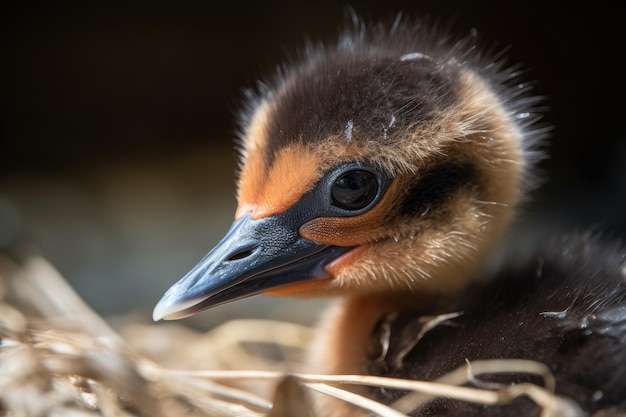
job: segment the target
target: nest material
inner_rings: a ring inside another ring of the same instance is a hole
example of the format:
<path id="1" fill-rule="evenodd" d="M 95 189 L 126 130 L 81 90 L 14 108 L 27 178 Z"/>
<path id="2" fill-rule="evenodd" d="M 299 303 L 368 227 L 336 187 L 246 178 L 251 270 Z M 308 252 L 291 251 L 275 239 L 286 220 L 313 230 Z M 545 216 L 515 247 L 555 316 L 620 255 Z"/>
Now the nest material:
<path id="1" fill-rule="evenodd" d="M 575 417 L 584 415 L 576 404 L 567 399 L 554 396 L 551 375 L 545 366 L 531 361 L 476 361 L 434 382 L 415 381 L 360 375 L 312 375 L 289 372 L 312 336 L 311 329 L 289 323 L 260 320 L 231 321 L 207 333 L 199 333 L 178 325 L 164 325 L 127 323 L 118 334 L 85 304 L 51 265 L 42 258 L 33 256 L 20 267 L 7 256 L 0 255 L 0 415 L 30 417 L 50 416 L 79 417 L 162 417 L 186 416 L 245 417 L 305 417 L 314 415 L 308 393 L 314 391 L 352 403 L 376 415 L 394 417 L 404 416 L 432 399 L 441 396 L 484 404 L 502 404 L 524 394 L 541 406 L 543 416 Z M 495 389 L 480 389 L 463 386 L 478 373 L 523 372 L 544 376 L 545 387 L 523 384 Z M 370 385 L 409 392 L 389 407 L 343 389 L 347 385 Z"/>

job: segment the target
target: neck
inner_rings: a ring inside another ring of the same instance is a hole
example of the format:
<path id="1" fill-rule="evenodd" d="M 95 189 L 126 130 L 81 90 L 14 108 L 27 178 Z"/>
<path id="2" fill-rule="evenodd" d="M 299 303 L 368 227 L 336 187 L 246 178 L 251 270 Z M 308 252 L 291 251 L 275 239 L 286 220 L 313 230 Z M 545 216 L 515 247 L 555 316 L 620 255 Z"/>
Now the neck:
<path id="1" fill-rule="evenodd" d="M 410 310 L 423 309 L 433 309 L 442 304 L 449 304 L 450 299 L 457 298 L 451 295 L 444 300 L 439 297 L 431 297 L 424 295 L 374 294 L 340 299 L 325 312 L 316 338 L 311 347 L 315 355 L 310 355 L 312 362 L 308 364 L 311 372 L 331 374 L 362 374 L 367 372 L 368 358 L 371 354 L 370 337 L 379 320 L 387 315 Z"/>
<path id="2" fill-rule="evenodd" d="M 381 318 L 403 311 L 419 308 L 433 307 L 432 297 L 406 296 L 390 296 L 377 294 L 339 299 L 333 306 L 326 311 L 316 337 L 310 348 L 310 362 L 308 371 L 312 373 L 348 375 L 355 374 L 368 374 L 369 364 L 378 353 L 380 342 L 373 333 Z M 331 417 L 364 417 L 366 413 L 342 401 L 323 395 L 315 394 L 313 397 L 316 414 Z M 366 394 L 366 387 L 350 387 L 347 389 L 360 394 Z"/>

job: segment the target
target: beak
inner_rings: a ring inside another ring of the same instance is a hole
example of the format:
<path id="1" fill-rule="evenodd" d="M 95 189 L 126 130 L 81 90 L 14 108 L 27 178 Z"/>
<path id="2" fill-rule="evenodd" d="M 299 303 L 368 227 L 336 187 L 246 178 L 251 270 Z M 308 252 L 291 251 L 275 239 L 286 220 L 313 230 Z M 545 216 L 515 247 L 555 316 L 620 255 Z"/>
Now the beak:
<path id="1" fill-rule="evenodd" d="M 155 321 L 162 319 L 170 320 L 190 316 L 210 307 L 258 294 L 262 292 L 287 285 L 331 278 L 324 266 L 352 248 L 327 245 L 303 238 L 298 233 L 300 223 L 288 212 L 253 220 L 249 214 L 235 221 L 228 232 L 215 248 L 204 257 L 191 271 L 169 289 L 155 307 L 153 317 Z"/>

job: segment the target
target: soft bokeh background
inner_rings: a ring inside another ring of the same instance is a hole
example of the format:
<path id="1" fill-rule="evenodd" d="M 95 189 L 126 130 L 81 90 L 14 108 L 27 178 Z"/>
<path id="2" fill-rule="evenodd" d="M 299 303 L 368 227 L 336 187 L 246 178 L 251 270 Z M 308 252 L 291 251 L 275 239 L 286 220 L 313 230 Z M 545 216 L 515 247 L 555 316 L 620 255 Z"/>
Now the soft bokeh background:
<path id="1" fill-rule="evenodd" d="M 160 295 L 218 241 L 230 224 L 235 205 L 234 188 L 235 153 L 232 149 L 233 117 L 242 89 L 264 75 L 306 39 L 333 41 L 345 20 L 346 4 L 332 1 L 211 2 L 204 0 L 174 2 L 155 0 L 148 2 L 15 2 L 1 11 L 2 88 L 0 98 L 2 117 L 0 156 L 0 246 L 39 251 L 51 261 L 93 307 L 106 316 L 134 311 L 146 321 Z M 356 11 L 367 19 L 391 20 L 399 10 L 416 17 L 427 15 L 450 24 L 461 37 L 476 28 L 490 46 L 510 47 L 511 62 L 522 62 L 530 69 L 528 77 L 537 81 L 536 93 L 548 96 L 546 121 L 555 127 L 548 150 L 552 157 L 541 165 L 548 180 L 527 210 L 526 234 L 532 236 L 597 227 L 620 239 L 626 236 L 626 63 L 626 8 L 623 2 L 602 0 L 580 6 L 559 6 L 550 2 L 452 1 L 389 1 L 351 3 Z M 302 301 L 283 301 L 257 297 L 205 312 L 195 322 L 206 326 L 229 318 L 256 315 L 275 316 L 289 308 L 291 320 L 311 322 L 315 308 L 291 308 Z"/>

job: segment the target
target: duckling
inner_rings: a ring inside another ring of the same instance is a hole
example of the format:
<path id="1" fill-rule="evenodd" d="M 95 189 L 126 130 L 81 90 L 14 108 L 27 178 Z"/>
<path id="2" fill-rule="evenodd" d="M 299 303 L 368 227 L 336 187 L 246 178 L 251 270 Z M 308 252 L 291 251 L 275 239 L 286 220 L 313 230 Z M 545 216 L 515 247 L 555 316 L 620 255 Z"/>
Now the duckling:
<path id="1" fill-rule="evenodd" d="M 381 25 L 367 29 L 359 22 L 332 47 L 310 46 L 300 59 L 252 92 L 241 118 L 240 162 L 235 219 L 225 237 L 189 273 L 167 291 L 154 310 L 154 319 L 179 319 L 217 305 L 258 294 L 275 296 L 336 297 L 336 303 L 326 314 L 311 350 L 311 367 L 320 374 L 372 374 L 433 380 L 472 359 L 521 358 L 545 362 L 557 378 L 557 393 L 574 398 L 588 413 L 614 406 L 626 410 L 626 306 L 625 249 L 601 243 L 594 238 L 574 238 L 545 253 L 530 255 L 528 264 L 513 268 L 504 266 L 490 274 L 482 273 L 524 196 L 535 186 L 533 171 L 540 154 L 536 148 L 547 130 L 538 125 L 540 99 L 531 95 L 528 85 L 518 81 L 517 70 L 505 67 L 503 58 L 476 53 L 474 37 L 451 44 L 441 33 L 407 21 L 396 21 L 390 30 Z M 416 415 L 536 415 L 537 409 L 523 399 L 508 406 L 487 408 L 463 403 L 455 407 L 444 399 L 412 412 Z M 327 402 L 320 405 L 319 416 L 362 415 L 345 405 Z M 390 405 L 400 395 L 373 389 L 364 393 Z M 429 317 L 447 317 L 432 328 L 425 325 Z"/>

